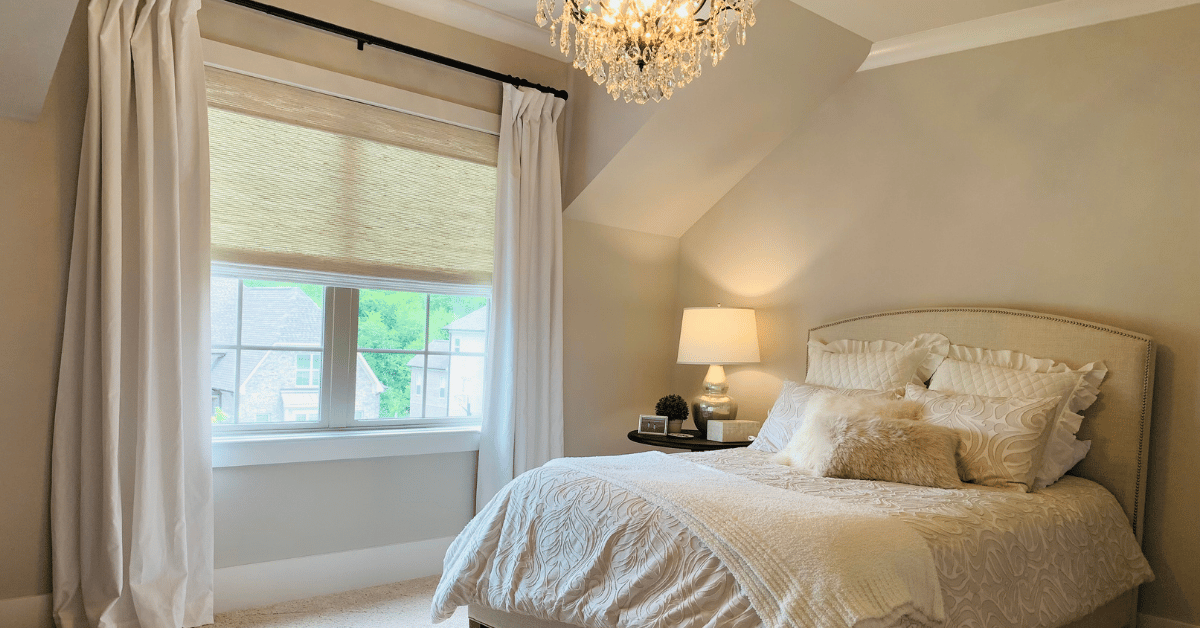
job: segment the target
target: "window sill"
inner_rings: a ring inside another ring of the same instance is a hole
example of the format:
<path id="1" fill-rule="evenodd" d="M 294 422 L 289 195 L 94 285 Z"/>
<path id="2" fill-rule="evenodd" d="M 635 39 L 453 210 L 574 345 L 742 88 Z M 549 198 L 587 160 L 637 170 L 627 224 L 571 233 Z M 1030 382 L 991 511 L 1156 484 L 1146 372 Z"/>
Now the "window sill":
<path id="1" fill-rule="evenodd" d="M 478 451 L 480 439 L 480 428 L 476 426 L 450 427 L 349 431 L 341 433 L 270 434 L 217 436 L 213 438 L 212 449 L 213 468 L 217 468 L 388 457 Z"/>

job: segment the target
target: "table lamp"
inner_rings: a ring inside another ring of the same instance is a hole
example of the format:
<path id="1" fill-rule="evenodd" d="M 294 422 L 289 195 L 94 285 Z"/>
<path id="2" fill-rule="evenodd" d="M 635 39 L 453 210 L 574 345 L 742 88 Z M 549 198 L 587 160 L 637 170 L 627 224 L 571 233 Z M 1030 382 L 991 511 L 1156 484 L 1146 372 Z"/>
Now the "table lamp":
<path id="1" fill-rule="evenodd" d="M 684 308 L 677 362 L 681 364 L 708 364 L 709 368 L 704 381 L 704 393 L 695 399 L 692 408 L 692 416 L 699 430 L 706 434 L 708 420 L 736 420 L 738 406 L 728 394 L 728 386 L 723 365 L 757 363 L 760 359 L 755 310 L 746 308 L 728 308 L 719 306 L 713 307 Z"/>

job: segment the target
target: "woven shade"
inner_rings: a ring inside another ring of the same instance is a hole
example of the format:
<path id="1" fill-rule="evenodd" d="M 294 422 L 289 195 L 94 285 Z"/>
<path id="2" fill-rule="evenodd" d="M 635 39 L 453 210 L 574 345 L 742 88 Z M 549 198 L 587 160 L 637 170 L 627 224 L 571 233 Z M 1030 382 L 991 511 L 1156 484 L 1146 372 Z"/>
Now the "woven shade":
<path id="1" fill-rule="evenodd" d="M 491 281 L 498 139 L 488 134 L 387 109 L 207 67 L 212 185 L 212 258 L 217 261 L 344 274 L 459 284 L 485 284 Z"/>

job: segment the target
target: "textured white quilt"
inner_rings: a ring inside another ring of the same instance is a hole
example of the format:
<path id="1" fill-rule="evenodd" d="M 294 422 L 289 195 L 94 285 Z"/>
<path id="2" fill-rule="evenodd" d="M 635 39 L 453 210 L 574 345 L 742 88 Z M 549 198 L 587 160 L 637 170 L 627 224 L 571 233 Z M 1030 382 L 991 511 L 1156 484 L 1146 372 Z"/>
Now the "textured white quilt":
<path id="1" fill-rule="evenodd" d="M 758 586 L 708 541 L 687 526 L 644 487 L 616 481 L 618 474 L 581 470 L 569 461 L 545 467 L 517 478 L 470 523 L 446 555 L 445 572 L 434 598 L 434 618 L 446 618 L 459 605 L 473 604 L 582 626 L 705 628 L 779 625 L 779 618 L 754 610 L 765 603 L 750 590 Z M 950 626 L 1055 626 L 1082 616 L 1114 596 L 1153 577 L 1119 507 L 1110 494 L 1094 483 L 1070 477 L 1039 493 L 1021 494 L 982 488 L 946 490 L 877 482 L 812 478 L 767 461 L 767 454 L 746 450 L 673 455 L 757 484 L 868 509 L 919 534 L 932 554 Z M 799 540 L 778 550 L 803 555 L 809 549 Z M 889 623 L 900 626 L 922 625 L 910 615 Z M 818 626 L 811 618 L 791 625 Z M 746 509 L 750 513 L 754 503 L 747 494 Z M 696 467 L 705 478 L 712 471 Z"/>

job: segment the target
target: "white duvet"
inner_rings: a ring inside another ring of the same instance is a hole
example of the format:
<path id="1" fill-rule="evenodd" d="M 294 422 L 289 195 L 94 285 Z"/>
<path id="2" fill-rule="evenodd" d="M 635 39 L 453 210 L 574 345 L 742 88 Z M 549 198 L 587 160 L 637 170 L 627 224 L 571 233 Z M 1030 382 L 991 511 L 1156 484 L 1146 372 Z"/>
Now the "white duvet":
<path id="1" fill-rule="evenodd" d="M 566 464 L 551 465 L 518 477 L 466 528 L 447 554 L 444 574 L 433 600 L 434 619 L 446 619 L 457 606 L 471 604 L 582 626 L 622 628 L 710 628 L 763 626 L 764 622 L 735 576 L 709 545 L 665 509 L 640 496 L 642 489 L 610 482 Z M 1114 596 L 1153 577 L 1116 499 L 1096 483 L 1069 476 L 1042 492 L 1023 494 L 983 488 L 944 490 L 889 483 L 813 478 L 767 461 L 767 454 L 741 449 L 673 456 L 774 488 L 843 501 L 903 523 L 925 540 L 932 556 L 949 626 L 1057 626 L 1087 614 Z M 779 552 L 805 552 L 802 543 L 779 548 Z M 912 625 L 909 617 L 895 625 Z"/>

